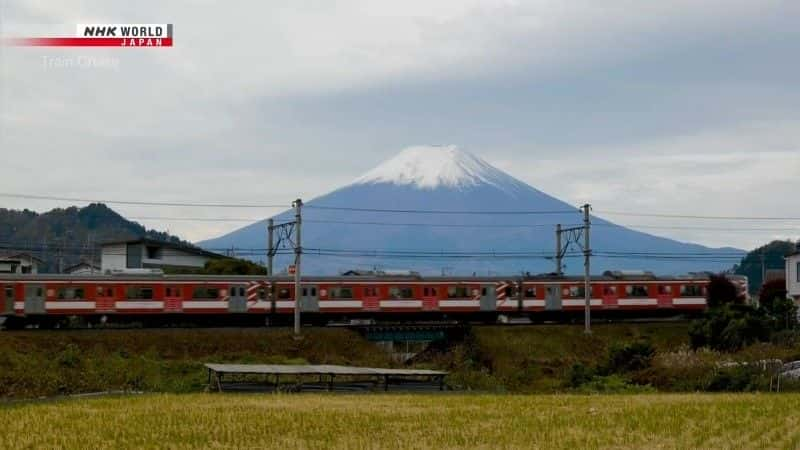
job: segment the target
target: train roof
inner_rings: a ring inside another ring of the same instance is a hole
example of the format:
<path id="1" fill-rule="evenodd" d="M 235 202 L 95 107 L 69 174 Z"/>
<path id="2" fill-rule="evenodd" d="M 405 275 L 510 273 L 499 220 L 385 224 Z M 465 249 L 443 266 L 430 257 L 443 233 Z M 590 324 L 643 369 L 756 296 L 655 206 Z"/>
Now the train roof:
<path id="1" fill-rule="evenodd" d="M 182 274 L 178 275 L 156 274 L 108 274 L 86 275 L 60 274 L 0 274 L 0 282 L 21 281 L 57 281 L 70 282 L 83 281 L 87 282 L 96 281 L 108 282 L 112 280 L 140 282 L 145 281 L 165 281 L 186 282 L 190 281 L 219 282 L 245 282 L 256 281 L 293 282 L 295 277 L 283 275 L 270 277 L 255 275 L 200 275 Z M 459 283 L 518 281 L 537 282 L 549 281 L 580 282 L 584 280 L 583 276 L 541 274 L 539 275 L 448 276 L 405 276 L 389 275 L 351 276 L 319 276 L 311 275 L 301 278 L 304 283 L 313 282 L 348 283 L 371 282 L 381 281 L 386 282 L 407 282 L 411 281 L 430 282 L 455 282 Z M 671 281 L 704 280 L 709 279 L 707 274 L 692 274 L 676 276 L 656 276 L 652 274 L 632 274 L 618 275 L 606 273 L 599 276 L 592 276 L 591 281 Z"/>

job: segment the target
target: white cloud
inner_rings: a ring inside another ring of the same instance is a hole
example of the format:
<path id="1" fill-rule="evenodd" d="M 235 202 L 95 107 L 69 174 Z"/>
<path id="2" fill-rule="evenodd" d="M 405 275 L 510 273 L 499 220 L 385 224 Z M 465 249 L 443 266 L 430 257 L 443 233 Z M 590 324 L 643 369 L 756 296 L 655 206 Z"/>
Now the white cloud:
<path id="1" fill-rule="evenodd" d="M 677 214 L 686 215 L 765 217 L 796 217 L 792 202 L 800 182 L 800 121 L 799 122 L 753 123 L 730 129 L 723 129 L 647 142 L 628 148 L 597 148 L 577 152 L 580 156 L 561 155 L 557 158 L 545 160 L 540 159 L 496 160 L 496 165 L 530 184 L 574 204 L 591 202 L 598 215 L 604 216 L 603 211 Z M 647 226 L 684 227 L 689 229 L 646 230 L 665 236 L 717 246 L 736 245 L 754 248 L 770 238 L 800 238 L 800 221 L 732 221 L 648 218 L 621 216 L 610 214 L 604 217 L 621 224 L 638 224 Z M 691 227 L 726 228 L 731 230 L 698 230 Z M 772 228 L 795 230 L 774 232 L 766 230 Z"/>
<path id="2" fill-rule="evenodd" d="M 176 45 L 173 49 L 145 50 L 91 49 L 91 57 L 119 59 L 118 69 L 55 69 L 43 67 L 42 56 L 79 57 L 89 50 L 0 49 L 0 148 L 6 158 L 0 170 L 8 190 L 67 196 L 131 199 L 272 202 L 317 196 L 348 181 L 383 158 L 367 156 L 426 142 L 412 121 L 377 112 L 341 124 L 314 114 L 314 108 L 327 107 L 335 95 L 347 109 L 348 95 L 373 95 L 380 109 L 391 111 L 399 100 L 381 90 L 402 85 L 421 117 L 433 109 L 427 94 L 436 82 L 443 86 L 468 80 L 482 96 L 468 107 L 495 110 L 512 122 L 532 112 L 554 110 L 566 127 L 581 127 L 582 114 L 571 114 L 594 101 L 590 92 L 556 87 L 566 94 L 525 110 L 501 104 L 492 93 L 513 74 L 546 88 L 565 75 L 577 81 L 616 76 L 609 69 L 674 47 L 690 51 L 694 43 L 735 41 L 737 35 L 755 29 L 768 36 L 775 32 L 772 21 L 800 13 L 796 2 L 732 0 L 649 2 L 636 0 L 598 1 L 409 1 L 265 2 L 238 7 L 205 0 L 149 3 L 94 1 L 12 1 L 0 12 L 3 23 L 174 22 Z M 519 151 L 500 165 L 524 180 L 567 199 L 582 202 L 588 197 L 597 205 L 615 203 L 622 196 L 631 207 L 680 211 L 706 209 L 707 198 L 716 198 L 719 211 L 776 211 L 796 183 L 789 173 L 797 168 L 797 111 L 760 105 L 741 126 L 710 130 L 681 123 L 687 131 L 676 134 L 662 130 L 640 144 L 576 149 L 538 147 L 526 163 L 527 137 L 519 128 L 502 129 Z M 454 113 L 445 138 L 492 160 L 491 148 L 507 142 L 470 142 L 459 133 L 481 128 L 480 120 Z M 625 95 L 696 96 L 698 91 L 683 92 L 692 79 L 675 87 L 635 78 L 619 82 Z M 236 225 L 152 220 L 147 225 L 164 226 L 191 239 L 212 237 Z M 127 207 L 120 210 L 134 216 L 217 216 L 250 217 L 254 211 L 194 211 Z M 677 237 L 742 245 L 743 239 L 676 232 Z M 31 207 L 29 201 L 2 201 L 5 207 Z M 443 119 L 432 113 L 427 121 L 434 127 Z M 750 54 L 736 54 L 744 68 Z M 611 125 L 621 130 L 633 125 L 620 122 Z M 727 82 L 739 89 L 734 72 Z M 541 154 L 555 155 L 550 161 L 540 161 Z M 778 93 L 792 96 L 793 85 Z M 36 210 L 55 205 L 37 202 Z M 364 112 L 352 107 L 350 116 Z"/>

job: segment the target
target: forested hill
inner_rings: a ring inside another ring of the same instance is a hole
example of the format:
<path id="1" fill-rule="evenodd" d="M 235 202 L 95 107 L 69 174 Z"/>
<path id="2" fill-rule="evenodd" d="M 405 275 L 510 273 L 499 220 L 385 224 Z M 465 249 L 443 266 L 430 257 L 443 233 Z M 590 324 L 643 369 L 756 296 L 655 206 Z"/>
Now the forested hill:
<path id="1" fill-rule="evenodd" d="M 106 241 L 144 237 L 191 245 L 177 237 L 164 232 L 149 230 L 140 224 L 126 219 L 104 204 L 95 203 L 82 208 L 74 207 L 54 209 L 43 214 L 28 210 L 15 210 L 0 208 L 0 253 L 24 251 L 42 259 L 45 263 L 39 271 L 57 272 L 59 264 L 59 258 L 63 258 L 62 267 L 67 267 L 83 260 L 90 261 L 93 251 L 98 252 L 97 248 L 98 244 Z M 95 253 L 95 261 L 99 263 L 99 254 Z"/>
<path id="2" fill-rule="evenodd" d="M 771 242 L 748 253 L 734 269 L 735 274 L 747 275 L 751 293 L 756 294 L 762 284 L 762 253 L 765 269 L 768 270 L 780 270 L 785 268 L 785 256 L 795 251 L 796 247 L 795 243 L 791 241 L 780 241 L 776 240 Z"/>

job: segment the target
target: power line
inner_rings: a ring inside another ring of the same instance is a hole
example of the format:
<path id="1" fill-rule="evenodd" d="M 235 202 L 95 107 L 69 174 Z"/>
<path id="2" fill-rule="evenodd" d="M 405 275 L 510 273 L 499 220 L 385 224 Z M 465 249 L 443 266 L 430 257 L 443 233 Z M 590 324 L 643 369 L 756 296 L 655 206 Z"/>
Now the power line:
<path id="1" fill-rule="evenodd" d="M 718 216 L 696 215 L 671 214 L 661 213 L 640 213 L 617 211 L 611 211 L 602 210 L 596 211 L 598 214 L 642 217 L 669 218 L 689 219 L 712 220 L 749 220 L 756 221 L 760 220 L 765 221 L 796 221 L 800 220 L 800 217 L 774 217 L 752 216 Z"/>
<path id="2" fill-rule="evenodd" d="M 721 227 L 686 226 L 671 226 L 667 225 L 663 226 L 655 225 L 629 224 L 614 224 L 608 223 L 606 224 L 594 224 L 594 226 L 605 227 L 623 227 L 635 229 L 664 229 L 687 230 L 718 231 L 747 232 L 755 231 L 790 232 L 800 233 L 800 228 L 773 228 L 755 227 L 743 228 Z"/>
<path id="3" fill-rule="evenodd" d="M 393 213 L 416 214 L 452 214 L 475 215 L 483 214 L 496 215 L 543 215 L 566 214 L 579 213 L 579 209 L 571 210 L 553 210 L 531 211 L 493 211 L 469 210 L 465 211 L 453 210 L 432 210 L 410 209 L 390 209 L 368 208 L 340 207 L 315 205 L 307 205 L 308 208 L 327 210 L 362 212 Z"/>
<path id="4" fill-rule="evenodd" d="M 190 207 L 227 208 L 288 208 L 288 205 L 268 204 L 241 204 L 219 203 L 195 203 L 173 202 L 160 202 L 138 201 L 121 200 L 93 199 L 66 197 L 46 196 L 25 194 L 7 193 L 0 193 L 0 197 L 29 199 L 38 200 L 66 201 L 75 202 L 118 204 L 144 206 L 167 206 Z"/>

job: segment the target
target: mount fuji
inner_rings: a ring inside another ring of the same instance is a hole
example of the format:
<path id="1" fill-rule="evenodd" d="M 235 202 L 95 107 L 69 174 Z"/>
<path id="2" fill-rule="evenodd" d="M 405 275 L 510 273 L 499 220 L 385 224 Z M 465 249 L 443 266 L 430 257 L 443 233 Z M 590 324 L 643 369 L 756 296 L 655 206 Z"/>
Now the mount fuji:
<path id="1" fill-rule="evenodd" d="M 582 217 L 577 208 L 542 192 L 494 167 L 476 156 L 452 146 L 420 146 L 408 148 L 363 175 L 350 184 L 306 203 L 303 209 L 302 241 L 304 249 L 303 272 L 307 274 L 335 274 L 352 269 L 415 270 L 424 274 L 493 274 L 544 273 L 554 271 L 555 225 L 580 226 Z M 727 269 L 731 264 L 714 260 L 653 258 L 640 255 L 653 253 L 688 254 L 706 253 L 740 255 L 744 252 L 733 248 L 716 249 L 655 236 L 617 225 L 592 215 L 591 244 L 597 255 L 592 258 L 592 273 L 600 273 L 605 270 L 649 270 L 661 274 L 676 274 L 694 271 Z M 217 238 L 199 242 L 199 246 L 211 249 L 230 248 L 249 249 L 266 247 L 266 223 L 265 219 Z M 575 257 L 565 257 L 565 272 L 576 274 L 583 271 L 582 258 L 575 247 Z M 277 255 L 275 261 L 276 272 L 290 264 L 291 255 Z M 273 217 L 277 223 L 293 220 L 293 212 L 288 210 Z M 507 214 L 513 210 L 527 214 Z M 508 255 L 512 251 L 527 255 Z"/>

